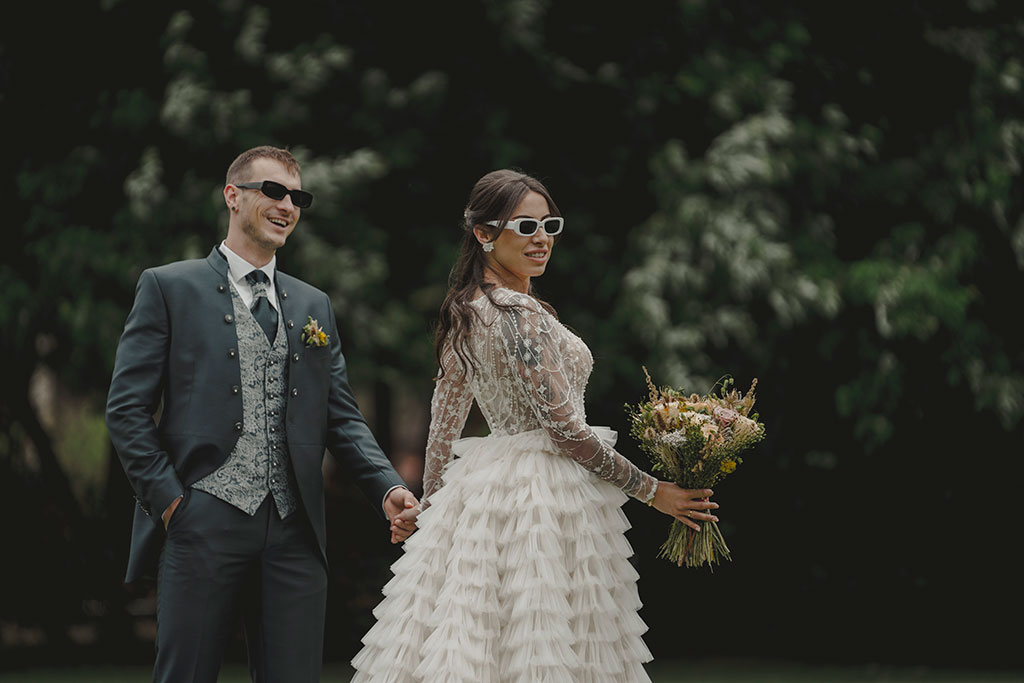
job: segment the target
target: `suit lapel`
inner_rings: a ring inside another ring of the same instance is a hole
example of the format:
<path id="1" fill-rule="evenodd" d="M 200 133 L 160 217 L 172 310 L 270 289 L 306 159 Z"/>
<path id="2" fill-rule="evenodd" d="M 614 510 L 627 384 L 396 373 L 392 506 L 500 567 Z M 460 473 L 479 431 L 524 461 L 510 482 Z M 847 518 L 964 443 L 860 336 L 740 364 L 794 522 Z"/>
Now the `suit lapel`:
<path id="1" fill-rule="evenodd" d="M 297 322 L 291 312 L 292 307 L 289 300 L 287 277 L 275 268 L 275 287 L 277 291 L 278 305 L 283 321 L 288 343 L 288 349 L 289 357 L 301 347 L 301 323 Z"/>
<path id="2" fill-rule="evenodd" d="M 222 340 L 227 346 L 228 358 L 235 359 L 237 355 L 238 343 L 237 325 L 239 321 L 235 320 L 235 313 L 228 273 L 228 264 L 226 259 L 215 245 L 206 260 L 218 276 L 212 280 L 210 297 L 216 297 L 219 320 L 213 323 L 216 329 L 221 330 Z"/>
<path id="3" fill-rule="evenodd" d="M 226 287 L 228 280 L 228 264 L 225 256 L 219 250 L 215 245 L 206 259 L 207 262 L 221 277 Z"/>

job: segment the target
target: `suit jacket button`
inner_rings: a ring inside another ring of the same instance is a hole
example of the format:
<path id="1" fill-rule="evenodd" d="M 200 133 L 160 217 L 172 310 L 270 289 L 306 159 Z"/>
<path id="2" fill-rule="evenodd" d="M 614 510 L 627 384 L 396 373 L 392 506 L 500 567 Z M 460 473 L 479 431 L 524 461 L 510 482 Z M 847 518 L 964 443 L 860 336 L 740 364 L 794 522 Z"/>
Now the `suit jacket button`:
<path id="1" fill-rule="evenodd" d="M 230 314 L 226 314 L 224 317 L 224 322 L 230 325 L 233 321 L 233 316 Z"/>
<path id="2" fill-rule="evenodd" d="M 236 422 L 234 425 L 234 431 L 239 432 L 243 431 L 242 430 L 242 426 L 243 426 L 241 422 Z"/>
<path id="3" fill-rule="evenodd" d="M 232 348 L 228 350 L 227 354 L 228 358 L 233 359 L 236 357 L 236 349 Z"/>
<path id="4" fill-rule="evenodd" d="M 217 287 L 217 291 L 221 293 L 225 293 L 226 288 L 224 284 L 218 284 Z"/>
<path id="5" fill-rule="evenodd" d="M 231 392 L 234 396 L 235 395 L 239 394 L 241 388 L 237 385 L 235 385 L 231 387 Z"/>
<path id="6" fill-rule="evenodd" d="M 298 362 L 300 358 L 299 354 L 298 353 L 294 353 L 292 357 L 293 362 Z"/>
<path id="7" fill-rule="evenodd" d="M 288 320 L 287 323 L 287 327 L 290 329 L 294 328 L 294 321 L 292 320 Z"/>
<path id="8" fill-rule="evenodd" d="M 286 299 L 288 296 L 287 292 L 282 290 L 280 294 L 281 298 Z"/>
<path id="9" fill-rule="evenodd" d="M 297 388 L 293 388 L 291 391 L 291 396 L 293 397 L 297 397 L 298 395 L 298 390 Z"/>

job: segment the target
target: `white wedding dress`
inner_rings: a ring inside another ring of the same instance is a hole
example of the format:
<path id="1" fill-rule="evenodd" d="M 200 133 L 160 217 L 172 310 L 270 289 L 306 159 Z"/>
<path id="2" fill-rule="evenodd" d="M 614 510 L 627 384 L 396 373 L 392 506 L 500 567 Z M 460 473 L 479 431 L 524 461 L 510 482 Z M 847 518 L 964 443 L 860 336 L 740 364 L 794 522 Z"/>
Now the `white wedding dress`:
<path id="1" fill-rule="evenodd" d="M 529 296 L 499 287 L 493 291 L 497 307 L 485 295 L 469 304 L 476 313 L 468 342 L 475 365 L 465 372 L 450 344 L 442 358 L 443 373 L 435 388 L 427 449 L 422 515 L 383 591 L 385 598 L 373 612 L 378 621 L 363 638 L 364 647 L 351 662 L 357 672 L 351 683 L 635 683 L 650 681 L 641 664 L 652 659 L 641 637 L 647 628 L 636 612 L 641 605 L 636 586 L 637 574 L 627 559 L 633 552 L 622 533 L 630 526 L 621 508 L 628 494 L 648 502 L 658 483 L 611 448 L 615 432 L 586 425 L 583 398 L 593 359 L 586 345 Z M 488 423 L 489 437 L 457 440 L 475 398 Z"/>

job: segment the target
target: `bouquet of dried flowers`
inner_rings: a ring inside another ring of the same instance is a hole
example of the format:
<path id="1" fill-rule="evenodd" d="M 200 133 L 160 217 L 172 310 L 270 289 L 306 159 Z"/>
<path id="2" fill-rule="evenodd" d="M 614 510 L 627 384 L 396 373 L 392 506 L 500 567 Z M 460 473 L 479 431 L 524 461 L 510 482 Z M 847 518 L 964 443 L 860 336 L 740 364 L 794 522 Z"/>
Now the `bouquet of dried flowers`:
<path id="1" fill-rule="evenodd" d="M 710 488 L 734 471 L 742 461 L 741 454 L 764 438 L 764 426 L 751 411 L 755 401 L 756 378 L 745 395 L 732 388 L 732 377 L 724 377 L 708 395 L 688 394 L 670 387 L 656 388 L 644 367 L 650 397 L 635 407 L 627 406 L 631 423 L 631 434 L 651 458 L 653 471 L 685 489 Z M 731 560 L 730 553 L 716 522 L 704 521 L 699 532 L 674 519 L 667 538 L 658 555 L 683 566 L 694 567 L 706 564 L 712 569 L 721 560 Z"/>

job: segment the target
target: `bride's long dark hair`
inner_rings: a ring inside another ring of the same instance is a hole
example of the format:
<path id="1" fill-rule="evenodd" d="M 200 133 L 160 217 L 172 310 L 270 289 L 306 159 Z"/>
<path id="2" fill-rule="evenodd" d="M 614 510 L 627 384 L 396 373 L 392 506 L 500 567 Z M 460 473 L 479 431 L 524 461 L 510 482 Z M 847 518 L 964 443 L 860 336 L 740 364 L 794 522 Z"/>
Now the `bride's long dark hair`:
<path id="1" fill-rule="evenodd" d="M 466 207 L 462 226 L 464 233 L 460 253 L 449 275 L 449 290 L 441 307 L 435 337 L 435 352 L 439 368 L 438 379 L 443 375 L 442 352 L 445 344 L 450 342 L 464 368 L 469 369 L 473 362 L 467 342 L 473 317 L 477 312 L 468 304 L 478 289 L 496 306 L 504 309 L 511 306 L 496 301 L 493 294 L 494 285 L 483 278 L 488 269 L 486 255 L 474 233 L 474 227 L 486 232 L 489 242 L 495 241 L 515 209 L 527 194 L 532 191 L 542 195 L 548 204 L 549 213 L 553 216 L 561 215 L 545 186 L 539 180 L 519 171 L 505 169 L 491 172 L 481 178 L 473 188 Z M 557 315 L 552 306 L 536 297 L 531 279 L 530 293 L 548 312 Z M 489 221 L 498 221 L 498 227 L 485 225 Z"/>

